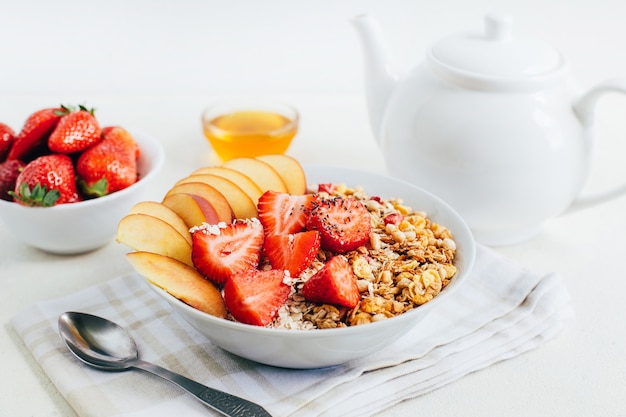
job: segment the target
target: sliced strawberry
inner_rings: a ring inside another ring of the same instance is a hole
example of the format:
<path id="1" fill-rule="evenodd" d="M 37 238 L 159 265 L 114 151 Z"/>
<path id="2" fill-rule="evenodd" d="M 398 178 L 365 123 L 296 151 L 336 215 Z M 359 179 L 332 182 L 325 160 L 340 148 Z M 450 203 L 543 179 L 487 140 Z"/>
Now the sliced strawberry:
<path id="1" fill-rule="evenodd" d="M 5 160 L 15 139 L 15 134 L 12 128 L 4 123 L 0 123 L 0 162 L 6 161 Z"/>
<path id="2" fill-rule="evenodd" d="M 229 312 L 237 321 L 248 324 L 260 326 L 265 326 L 272 322 L 277 315 L 279 309 L 287 300 L 291 290 L 290 286 L 284 283 L 284 270 L 269 270 L 263 271 L 253 269 L 234 273 L 224 286 L 224 301 Z"/>
<path id="3" fill-rule="evenodd" d="M 368 242 L 371 230 L 371 217 L 367 209 L 362 202 L 353 198 L 344 198 L 336 197 L 325 199 L 317 197 L 307 225 L 308 230 L 319 230 L 321 238 L 321 248 L 338 253 L 344 253 L 355 249 Z"/>
<path id="4" fill-rule="evenodd" d="M 264 239 L 263 228 L 257 220 L 252 221 L 240 221 L 227 225 L 205 225 L 194 229 L 192 243 L 192 261 L 197 270 L 211 281 L 219 285 L 223 285 L 233 273 L 257 268 Z"/>
<path id="5" fill-rule="evenodd" d="M 324 303 L 331 304 L 353 308 L 359 303 L 360 295 L 356 277 L 353 272 L 350 264 L 344 256 L 339 255 L 332 258 L 315 274 L 307 280 L 303 286 L 302 291 L 303 295 L 307 301 L 318 303 Z"/>
<path id="6" fill-rule="evenodd" d="M 13 201 L 13 197 L 9 193 L 9 191 L 14 191 L 16 182 L 22 168 L 24 168 L 26 164 L 18 160 L 8 160 L 0 163 L 0 199 L 8 201 Z"/>
<path id="7" fill-rule="evenodd" d="M 102 136 L 101 128 L 96 118 L 95 118 L 93 109 L 88 109 L 81 105 L 77 111 L 70 112 L 62 117 L 48 139 L 48 146 L 51 152 L 68 154 L 80 152 L 101 140 Z"/>
<path id="8" fill-rule="evenodd" d="M 295 277 L 299 276 L 301 272 L 309 266 L 315 258 L 320 248 L 320 236 L 318 231 L 307 231 L 294 234 L 282 235 L 274 235 L 266 237 L 264 247 L 265 253 L 274 269 L 284 270 L 288 270 L 291 277 Z"/>
<path id="9" fill-rule="evenodd" d="M 59 154 L 43 155 L 28 163 L 21 171 L 16 181 L 15 188 L 15 192 L 11 193 L 16 202 L 24 205 L 49 207 L 58 204 L 71 203 L 79 201 L 75 180 L 75 173 L 72 161 L 69 156 Z"/>
<path id="10" fill-rule="evenodd" d="M 304 229 L 311 209 L 314 197 L 310 194 L 300 195 L 292 195 L 269 190 L 260 197 L 258 203 L 258 217 L 263 226 L 267 236 L 274 235 L 296 233 Z"/>
<path id="11" fill-rule="evenodd" d="M 33 155 L 43 147 L 47 147 L 47 139 L 62 117 L 70 111 L 66 107 L 62 106 L 58 108 L 48 108 L 37 111 L 29 116 L 17 137 L 16 137 L 7 157 L 7 159 L 19 159 L 25 161 L 30 160 Z"/>

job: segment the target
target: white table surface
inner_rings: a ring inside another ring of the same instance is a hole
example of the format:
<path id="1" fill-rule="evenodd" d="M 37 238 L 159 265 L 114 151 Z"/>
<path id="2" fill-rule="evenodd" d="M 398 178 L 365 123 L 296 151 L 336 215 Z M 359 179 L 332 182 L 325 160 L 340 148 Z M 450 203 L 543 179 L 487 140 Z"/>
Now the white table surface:
<path id="1" fill-rule="evenodd" d="M 62 58 L 50 51 L 58 40 L 69 33 L 68 24 L 73 15 L 56 11 L 40 2 L 14 2 L 0 13 L 0 37 L 21 42 L 0 42 L 1 67 L 0 88 L 0 120 L 19 129 L 28 114 L 36 109 L 62 103 L 84 103 L 95 106 L 101 122 L 137 128 L 158 138 L 166 149 L 167 162 L 149 193 L 157 200 L 173 182 L 195 169 L 210 163 L 210 149 L 200 130 L 199 114 L 206 105 L 234 92 L 225 83 L 239 76 L 238 94 L 269 94 L 293 103 L 302 113 L 301 130 L 288 153 L 304 163 L 328 163 L 385 172 L 383 160 L 370 131 L 361 90 L 359 50 L 344 20 L 362 10 L 380 14 L 398 50 L 413 48 L 416 57 L 400 59 L 401 63 L 417 61 L 426 45 L 464 24 L 475 29 L 475 20 L 495 5 L 483 0 L 458 8 L 467 2 L 445 0 L 418 7 L 416 2 L 397 0 L 388 2 L 348 1 L 328 12 L 331 2 L 321 1 L 321 7 L 308 7 L 288 26 L 292 39 L 310 52 L 291 50 L 296 63 L 271 66 L 271 58 L 246 73 L 242 62 L 224 59 L 225 46 L 200 62 L 204 67 L 194 69 L 190 62 L 167 64 L 168 58 L 148 54 L 137 60 L 133 43 L 119 50 L 129 72 L 113 71 L 94 54 L 84 53 L 89 69 L 77 70 L 76 46 L 65 44 Z M 402 403 L 382 415 L 395 416 L 626 416 L 626 275 L 623 262 L 626 248 L 626 197 L 612 203 L 547 221 L 543 232 L 526 243 L 496 249 L 502 254 L 538 271 L 562 273 L 577 314 L 558 338 L 533 351 L 471 375 L 427 395 Z M 29 353 L 9 323 L 11 316 L 35 302 L 61 296 L 132 271 L 123 256 L 127 249 L 113 242 L 97 251 L 77 256 L 54 256 L 17 243 L 0 222 L 0 370 L 0 416 L 75 416 Z M 616 1 L 513 1 L 501 2 L 525 19 L 527 28 L 558 44 L 569 55 L 583 88 L 610 76 L 626 75 L 626 6 Z M 599 104 L 597 152 L 594 171 L 585 191 L 599 191 L 626 178 L 626 98 L 611 94 Z M 145 49 L 154 52 L 157 45 L 179 58 L 192 49 L 170 30 L 157 43 L 158 25 L 133 26 L 136 22 L 129 18 L 147 3 L 138 1 L 129 6 L 119 23 L 136 39 L 147 30 Z M 207 20 L 207 32 L 213 23 L 223 30 L 234 7 L 215 0 L 202 3 L 190 1 L 180 3 L 201 13 L 214 12 Z M 122 46 L 126 39 L 118 33 L 99 32 L 94 36 L 96 45 L 110 55 L 107 42 Z M 154 2 L 156 11 L 146 19 L 164 22 L 171 11 L 161 2 Z M 36 22 L 25 30 L 14 17 L 25 15 L 31 6 Z M 271 36 L 251 45 L 263 59 L 261 41 L 277 41 L 285 36 Z M 47 51 L 44 62 L 38 62 L 31 53 L 37 48 Z M 37 64 L 49 69 L 47 82 L 41 79 Z M 244 35 L 229 33 L 229 39 L 244 44 Z M 37 45 L 35 33 L 41 36 L 45 28 L 47 43 Z M 184 26 L 186 14 L 168 22 Z M 219 55 L 224 65 L 216 69 L 211 64 Z M 73 69 L 75 77 L 62 76 L 62 69 Z M 417 36 L 415 42 L 400 37 L 407 32 Z M 90 25 L 82 23 L 73 28 L 78 31 L 88 30 Z M 211 81 L 199 85 L 204 70 Z M 73 41 L 84 47 L 87 41 L 78 37 Z M 202 41 L 190 36 L 189 40 L 196 46 Z M 321 39 L 325 48 L 314 48 Z M 90 11 L 104 12 L 92 5 Z M 296 13 L 287 6 L 285 14 Z M 126 3 L 110 1 L 116 7 Z"/>

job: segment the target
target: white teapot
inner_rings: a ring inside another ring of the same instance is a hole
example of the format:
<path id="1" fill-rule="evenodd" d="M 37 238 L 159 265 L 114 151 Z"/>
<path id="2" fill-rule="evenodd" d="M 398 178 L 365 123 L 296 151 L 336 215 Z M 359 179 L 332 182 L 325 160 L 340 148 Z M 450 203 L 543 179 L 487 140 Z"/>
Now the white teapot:
<path id="1" fill-rule="evenodd" d="M 390 63 L 388 50 L 384 44 L 380 27 L 371 16 L 361 15 L 352 20 L 364 46 L 366 94 L 372 127 L 385 159 L 390 174 L 426 188 L 444 199 L 463 216 L 478 241 L 490 245 L 504 245 L 524 241 L 539 231 L 544 221 L 567 211 L 599 203 L 626 193 L 624 186 L 593 197 L 578 196 L 590 169 L 593 141 L 594 108 L 598 98 L 606 92 L 626 92 L 626 82 L 618 80 L 607 81 L 580 95 L 569 74 L 566 60 L 556 49 L 536 40 L 513 37 L 511 16 L 486 15 L 485 33 L 460 34 L 441 40 L 428 51 L 425 62 L 400 79 Z"/>

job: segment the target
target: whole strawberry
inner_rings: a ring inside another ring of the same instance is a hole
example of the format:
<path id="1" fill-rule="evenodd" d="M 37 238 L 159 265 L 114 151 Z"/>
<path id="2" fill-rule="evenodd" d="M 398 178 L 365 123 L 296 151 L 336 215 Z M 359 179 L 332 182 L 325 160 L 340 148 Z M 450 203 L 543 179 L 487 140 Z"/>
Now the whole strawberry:
<path id="1" fill-rule="evenodd" d="M 123 189 L 135 183 L 138 177 L 137 168 L 137 162 L 139 155 L 139 148 L 130 133 L 122 127 L 115 126 L 102 129 L 102 140 L 82 153 L 77 162 L 76 168 L 80 190 L 86 195 L 92 197 L 100 197 Z"/>
<path id="2" fill-rule="evenodd" d="M 60 204 L 77 202 L 79 199 L 76 188 L 75 177 L 75 173 L 72 162 L 69 156 L 60 154 L 53 154 L 39 157 L 27 164 L 23 169 L 17 178 L 14 192 L 11 194 L 17 202 L 24 205 L 48 207 Z"/>
<path id="3" fill-rule="evenodd" d="M 8 160 L 0 163 L 0 199 L 8 201 L 13 201 L 13 197 L 8 193 L 14 191 L 16 182 L 21 170 L 25 165 L 24 163 L 18 160 Z"/>
<path id="4" fill-rule="evenodd" d="M 15 138 L 15 134 L 11 127 L 3 123 L 0 123 L 0 162 L 5 160 L 9 152 Z"/>
<path id="5" fill-rule="evenodd" d="M 48 138 L 48 146 L 51 151 L 57 153 L 69 154 L 80 152 L 101 140 L 101 129 L 92 109 L 88 109 L 81 105 L 77 111 L 73 111 L 63 116 Z"/>
<path id="6" fill-rule="evenodd" d="M 41 149 L 47 150 L 47 139 L 56 126 L 60 119 L 70 111 L 65 107 L 62 106 L 57 108 L 48 108 L 36 111 L 28 117 L 21 130 L 15 139 L 6 159 L 18 159 L 25 161 L 32 159 L 34 155 L 42 152 Z"/>

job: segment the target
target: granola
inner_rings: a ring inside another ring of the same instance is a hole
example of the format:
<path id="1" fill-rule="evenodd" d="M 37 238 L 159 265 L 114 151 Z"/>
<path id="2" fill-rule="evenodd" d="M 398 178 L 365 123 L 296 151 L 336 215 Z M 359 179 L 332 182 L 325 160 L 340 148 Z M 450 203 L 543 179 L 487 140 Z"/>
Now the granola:
<path id="1" fill-rule="evenodd" d="M 289 329 L 320 329 L 352 326 L 374 322 L 399 315 L 430 301 L 439 294 L 457 272 L 453 263 L 456 251 L 456 244 L 451 233 L 445 226 L 432 222 L 424 212 L 415 211 L 397 198 L 385 200 L 375 196 L 369 198 L 361 187 L 349 188 L 344 185 L 335 185 L 331 191 L 333 196 L 350 197 L 363 201 L 371 216 L 372 231 L 369 243 L 345 254 L 356 276 L 361 296 L 359 304 L 354 309 L 342 308 L 331 305 L 321 305 L 307 302 L 301 294 L 301 289 L 305 281 L 318 271 L 333 254 L 322 249 L 318 252 L 317 257 L 310 267 L 297 277 L 285 277 L 286 282 L 293 288 L 288 302 L 281 308 L 277 317 L 270 327 Z"/>

